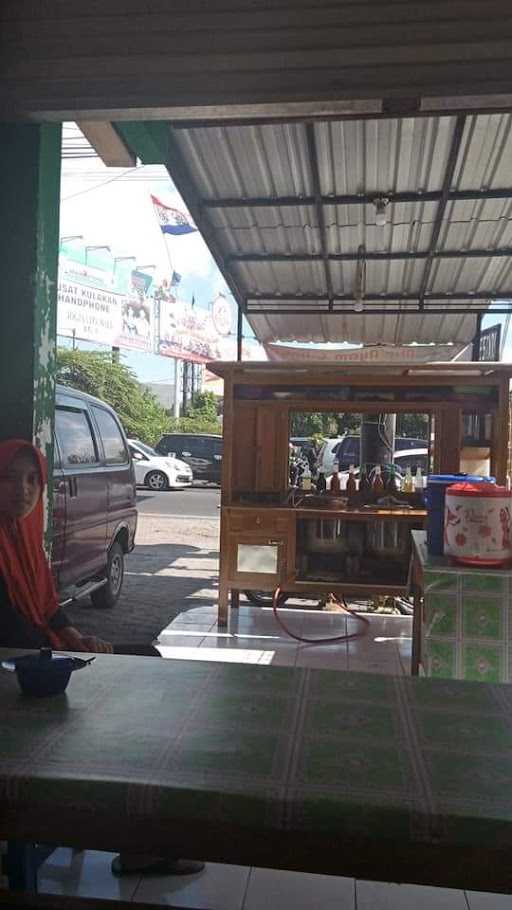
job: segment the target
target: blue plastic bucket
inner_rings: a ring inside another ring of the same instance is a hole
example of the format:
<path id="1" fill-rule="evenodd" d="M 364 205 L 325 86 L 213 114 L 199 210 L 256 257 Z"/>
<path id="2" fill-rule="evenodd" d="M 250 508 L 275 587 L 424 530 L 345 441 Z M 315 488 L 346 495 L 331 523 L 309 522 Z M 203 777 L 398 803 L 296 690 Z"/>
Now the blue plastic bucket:
<path id="1" fill-rule="evenodd" d="M 487 482 L 495 483 L 495 478 L 459 473 L 460 474 L 428 475 L 426 494 L 427 516 L 427 545 L 429 553 L 433 555 L 444 555 L 444 518 L 445 496 L 446 489 L 455 483 L 466 482 L 472 483 Z"/>

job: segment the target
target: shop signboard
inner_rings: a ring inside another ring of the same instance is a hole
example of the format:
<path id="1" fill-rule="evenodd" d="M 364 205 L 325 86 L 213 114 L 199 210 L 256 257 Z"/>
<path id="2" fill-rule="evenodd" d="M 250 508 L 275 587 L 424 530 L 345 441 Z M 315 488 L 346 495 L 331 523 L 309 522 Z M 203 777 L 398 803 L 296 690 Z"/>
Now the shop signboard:
<path id="1" fill-rule="evenodd" d="M 153 321 L 154 305 L 152 276 L 133 269 L 128 282 L 128 291 L 121 303 L 121 329 L 116 341 L 116 346 L 149 352 L 153 351 L 153 340 L 154 330 Z"/>
<path id="2" fill-rule="evenodd" d="M 153 277 L 133 268 L 134 258 L 115 259 L 107 247 L 95 248 L 82 245 L 61 243 L 59 259 L 58 310 L 58 334 L 107 345 L 152 352 L 153 348 L 154 326 Z"/>
<path id="3" fill-rule="evenodd" d="M 208 310 L 193 305 L 180 299 L 164 287 L 159 294 L 159 329 L 158 350 L 161 355 L 199 363 L 230 358 L 225 356 L 235 345 L 232 338 L 231 328 L 232 324 L 232 304 L 223 295 L 219 295 Z"/>
<path id="4" fill-rule="evenodd" d="M 371 364 L 386 363 L 421 363 L 471 359 L 471 345 L 456 344 L 412 345 L 369 345 L 359 348 L 347 349 L 304 348 L 270 343 L 263 345 L 269 361 L 332 363 L 367 363 Z"/>

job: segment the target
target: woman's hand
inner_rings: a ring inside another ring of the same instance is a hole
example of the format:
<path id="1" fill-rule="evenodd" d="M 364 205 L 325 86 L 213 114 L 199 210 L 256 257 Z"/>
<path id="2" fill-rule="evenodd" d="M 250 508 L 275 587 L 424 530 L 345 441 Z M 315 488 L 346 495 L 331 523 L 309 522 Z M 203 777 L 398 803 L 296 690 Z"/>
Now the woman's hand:
<path id="1" fill-rule="evenodd" d="M 96 653 L 104 653 L 113 654 L 113 647 L 112 643 L 105 641 L 100 638 L 93 636 L 82 636 L 81 640 L 86 646 L 84 650 Z"/>
<path id="2" fill-rule="evenodd" d="M 113 653 L 113 648 L 112 644 L 94 636 L 83 636 L 78 630 L 71 626 L 67 626 L 59 631 L 59 635 L 65 648 L 76 651 L 99 653 Z"/>

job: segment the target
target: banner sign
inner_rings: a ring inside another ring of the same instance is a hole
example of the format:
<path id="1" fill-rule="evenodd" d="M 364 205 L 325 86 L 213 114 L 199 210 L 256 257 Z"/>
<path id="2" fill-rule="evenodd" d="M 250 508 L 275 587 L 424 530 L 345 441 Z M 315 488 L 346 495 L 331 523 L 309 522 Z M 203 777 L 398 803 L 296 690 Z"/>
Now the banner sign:
<path id="1" fill-rule="evenodd" d="M 153 280 L 151 276 L 134 269 L 134 257 L 114 258 L 107 247 L 95 248 L 77 244 L 61 242 L 59 258 L 58 311 L 57 328 L 58 334 L 98 343 L 149 352 L 153 351 L 154 320 Z"/>
<path id="2" fill-rule="evenodd" d="M 228 359 L 236 345 L 230 337 L 232 320 L 232 306 L 229 300 L 221 295 L 214 301 L 211 310 L 202 309 L 175 297 L 169 289 L 162 288 L 159 294 L 159 327 L 158 352 L 162 355 L 200 363 L 216 360 Z"/>
<path id="3" fill-rule="evenodd" d="M 471 359 L 471 345 L 458 344 L 448 345 L 370 345 L 350 350 L 309 348 L 310 349 L 268 343 L 263 345 L 269 361 L 332 363 L 421 363 Z"/>
<path id="4" fill-rule="evenodd" d="M 121 328 L 116 342 L 117 346 L 149 352 L 153 351 L 153 338 L 154 330 L 153 321 L 154 303 L 153 299 L 152 278 L 148 275 L 135 270 L 131 274 L 128 286 L 128 294 L 123 298 L 121 306 Z"/>

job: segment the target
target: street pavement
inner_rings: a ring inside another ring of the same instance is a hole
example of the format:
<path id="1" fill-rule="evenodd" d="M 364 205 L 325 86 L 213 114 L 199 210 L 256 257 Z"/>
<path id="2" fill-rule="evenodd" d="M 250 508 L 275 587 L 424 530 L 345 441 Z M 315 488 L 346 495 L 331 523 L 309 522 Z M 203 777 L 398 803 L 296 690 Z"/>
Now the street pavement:
<path id="1" fill-rule="evenodd" d="M 163 515 L 168 516 L 218 518 L 220 502 L 220 489 L 216 487 L 199 485 L 180 491 L 168 491 L 154 492 L 140 487 L 137 492 L 137 507 L 140 515 Z"/>
<path id="2" fill-rule="evenodd" d="M 189 503 L 203 503 L 202 509 L 210 508 L 210 517 L 193 516 L 185 514 L 160 514 L 140 510 L 135 550 L 125 559 L 125 579 L 121 597 L 112 610 L 100 610 L 93 607 L 88 597 L 65 609 L 72 622 L 81 632 L 98 636 L 113 643 L 148 644 L 180 613 L 217 602 L 219 533 L 219 510 L 215 507 L 219 497 L 218 490 L 197 491 L 193 489 L 178 493 L 151 493 L 145 503 L 155 508 L 167 506 L 177 511 L 177 496 Z"/>

